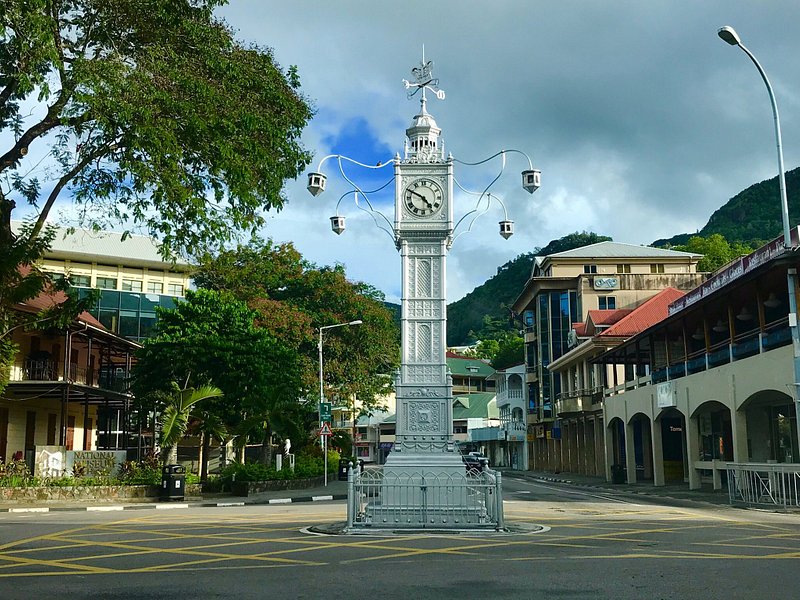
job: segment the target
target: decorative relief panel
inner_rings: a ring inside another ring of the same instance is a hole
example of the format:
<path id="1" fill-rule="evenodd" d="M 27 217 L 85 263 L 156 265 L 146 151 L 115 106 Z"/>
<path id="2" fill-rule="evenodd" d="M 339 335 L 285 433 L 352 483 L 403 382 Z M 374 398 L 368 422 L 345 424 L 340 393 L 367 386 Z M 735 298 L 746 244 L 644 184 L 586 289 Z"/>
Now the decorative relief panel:
<path id="1" fill-rule="evenodd" d="M 405 370 L 406 378 L 403 382 L 410 383 L 437 383 L 441 381 L 442 377 L 442 367 L 435 365 L 406 365 Z"/>
<path id="2" fill-rule="evenodd" d="M 441 302 L 437 300 L 408 300 L 409 306 L 407 313 L 409 318 L 417 318 L 421 319 L 425 318 L 435 320 L 441 318 Z"/>
<path id="3" fill-rule="evenodd" d="M 413 433 L 416 432 L 436 432 L 440 430 L 441 416 L 441 403 L 437 401 L 408 401 L 408 431 Z"/>
<path id="4" fill-rule="evenodd" d="M 431 263 L 430 259 L 417 259 L 414 261 L 416 264 L 416 284 L 415 288 L 417 296 L 428 297 L 431 295 L 431 286 L 432 282 Z"/>
<path id="5" fill-rule="evenodd" d="M 431 343 L 432 338 L 431 331 L 431 326 L 428 324 L 418 324 L 417 349 L 416 356 L 418 361 L 422 362 L 431 360 L 431 354 L 432 350 Z"/>

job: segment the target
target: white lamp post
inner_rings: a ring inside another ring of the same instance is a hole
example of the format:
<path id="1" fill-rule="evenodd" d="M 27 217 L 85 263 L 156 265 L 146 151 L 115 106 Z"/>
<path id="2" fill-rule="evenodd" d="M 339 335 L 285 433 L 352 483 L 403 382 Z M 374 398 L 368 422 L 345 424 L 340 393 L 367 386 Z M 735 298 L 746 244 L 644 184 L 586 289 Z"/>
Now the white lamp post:
<path id="1" fill-rule="evenodd" d="M 320 429 L 323 425 L 321 418 L 321 406 L 324 400 L 323 385 L 323 332 L 328 329 L 346 326 L 354 326 L 362 324 L 362 320 L 354 320 L 354 321 L 319 327 L 318 348 L 319 374 L 319 404 L 318 409 L 320 412 Z M 327 470 L 328 466 L 327 455 L 327 434 L 322 436 L 322 444 L 324 459 L 324 485 L 327 486 Z"/>
<path id="2" fill-rule="evenodd" d="M 754 55 L 744 46 L 735 30 L 729 26 L 724 26 L 718 30 L 719 37 L 730 45 L 737 46 L 748 56 L 756 67 L 767 88 L 773 113 L 778 162 L 778 176 L 780 192 L 784 245 L 785 249 L 791 249 L 792 245 L 784 171 L 784 164 L 779 114 L 774 92 L 766 73 Z M 796 282 L 796 268 L 787 268 L 787 279 L 789 303 L 789 312 L 788 316 L 793 346 L 794 368 L 794 394 L 798 443 L 798 452 L 800 452 L 800 402 L 798 402 L 798 381 L 800 381 L 800 334 L 797 321 Z M 797 461 L 798 457 L 793 457 L 793 461 Z"/>

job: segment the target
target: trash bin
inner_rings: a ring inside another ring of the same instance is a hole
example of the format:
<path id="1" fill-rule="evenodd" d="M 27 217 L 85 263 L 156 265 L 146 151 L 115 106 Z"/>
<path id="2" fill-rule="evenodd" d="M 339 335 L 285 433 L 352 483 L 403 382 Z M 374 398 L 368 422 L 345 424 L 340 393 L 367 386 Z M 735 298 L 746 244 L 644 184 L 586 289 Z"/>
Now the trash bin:
<path id="1" fill-rule="evenodd" d="M 612 484 L 621 484 L 625 483 L 626 478 L 625 467 L 622 465 L 616 464 L 611 465 L 611 480 Z"/>
<path id="2" fill-rule="evenodd" d="M 174 500 L 172 499 L 182 500 L 185 495 L 185 467 L 177 464 L 171 464 L 163 467 L 162 471 L 161 490 L 160 496 L 165 499 Z"/>
<path id="3" fill-rule="evenodd" d="M 348 481 L 348 471 L 350 462 L 349 459 L 343 458 L 339 460 L 338 473 L 338 481 Z"/>

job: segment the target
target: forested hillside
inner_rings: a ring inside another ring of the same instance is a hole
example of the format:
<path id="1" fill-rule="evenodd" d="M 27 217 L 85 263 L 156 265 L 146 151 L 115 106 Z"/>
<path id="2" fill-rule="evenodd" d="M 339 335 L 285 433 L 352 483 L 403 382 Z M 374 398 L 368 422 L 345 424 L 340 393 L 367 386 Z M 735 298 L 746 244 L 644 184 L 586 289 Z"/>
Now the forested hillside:
<path id="1" fill-rule="evenodd" d="M 448 305 L 447 338 L 447 345 L 467 345 L 485 337 L 485 333 L 496 334 L 498 330 L 515 330 L 516 326 L 511 321 L 510 306 L 520 293 L 530 276 L 534 257 L 552 254 L 603 241 L 610 241 L 611 238 L 588 232 L 576 232 L 550 242 L 545 247 L 535 248 L 533 252 L 521 255 L 499 267 L 496 275 L 461 299 Z"/>
<path id="2" fill-rule="evenodd" d="M 714 212 L 708 222 L 697 234 L 679 234 L 670 238 L 656 240 L 652 246 L 667 247 L 686 244 L 689 238 L 694 235 L 705 237 L 715 234 L 720 234 L 729 242 L 741 242 L 755 248 L 782 234 L 782 221 L 777 176 L 768 180 L 752 185 L 736 195 L 720 208 Z M 793 227 L 800 221 L 800 167 L 785 173 L 790 222 Z"/>

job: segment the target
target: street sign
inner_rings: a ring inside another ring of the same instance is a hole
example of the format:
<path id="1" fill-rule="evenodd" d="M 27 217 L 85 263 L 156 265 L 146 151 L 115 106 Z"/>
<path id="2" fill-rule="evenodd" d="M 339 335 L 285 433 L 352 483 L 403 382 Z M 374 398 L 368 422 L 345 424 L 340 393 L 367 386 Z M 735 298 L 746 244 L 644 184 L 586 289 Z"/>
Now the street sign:
<path id="1" fill-rule="evenodd" d="M 331 406 L 332 406 L 330 402 L 320 402 L 319 407 L 320 421 L 330 423 L 332 419 L 331 414 Z"/>
<path id="2" fill-rule="evenodd" d="M 319 431 L 319 435 L 322 436 L 331 436 L 332 432 L 328 423 L 326 421 L 322 426 Z"/>

